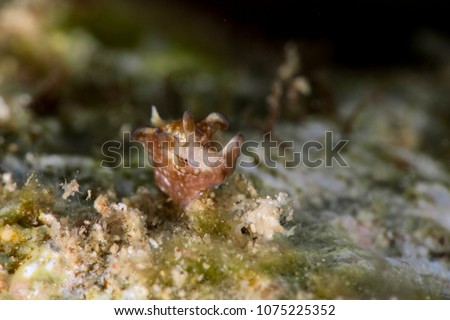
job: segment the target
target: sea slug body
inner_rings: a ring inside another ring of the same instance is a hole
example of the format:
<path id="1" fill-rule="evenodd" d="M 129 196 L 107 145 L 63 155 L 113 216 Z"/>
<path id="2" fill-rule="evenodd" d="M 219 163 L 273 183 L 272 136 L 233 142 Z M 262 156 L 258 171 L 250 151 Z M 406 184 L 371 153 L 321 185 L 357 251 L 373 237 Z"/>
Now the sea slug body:
<path id="1" fill-rule="evenodd" d="M 206 190 L 221 184 L 226 178 L 234 172 L 243 140 L 243 135 L 239 133 L 232 138 L 223 148 L 218 141 L 213 141 L 212 137 L 217 130 L 227 130 L 230 124 L 224 115 L 214 112 L 199 122 L 195 122 L 193 115 L 190 111 L 185 111 L 182 119 L 168 122 L 162 120 L 154 106 L 152 112 L 151 122 L 154 127 L 145 127 L 134 130 L 133 139 L 146 145 L 151 163 L 154 168 L 156 185 L 178 205 L 185 207 L 193 200 L 197 198 Z"/>

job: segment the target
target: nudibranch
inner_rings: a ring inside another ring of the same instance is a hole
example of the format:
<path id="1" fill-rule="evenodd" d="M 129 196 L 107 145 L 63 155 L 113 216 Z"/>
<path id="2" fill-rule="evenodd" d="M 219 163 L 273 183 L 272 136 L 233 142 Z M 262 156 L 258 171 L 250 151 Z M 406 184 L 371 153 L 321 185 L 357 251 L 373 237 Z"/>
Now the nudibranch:
<path id="1" fill-rule="evenodd" d="M 243 140 L 243 134 L 236 134 L 224 147 L 217 141 L 213 141 L 212 137 L 217 130 L 228 130 L 229 122 L 225 116 L 216 112 L 211 113 L 201 121 L 195 122 L 193 115 L 190 111 L 185 111 L 182 119 L 168 122 L 161 119 L 155 107 L 152 107 L 151 123 L 154 127 L 144 127 L 133 131 L 133 139 L 144 144 L 147 149 L 150 161 L 154 169 L 156 185 L 178 205 L 185 207 L 193 200 L 197 198 L 206 190 L 219 185 L 230 175 L 234 172 Z"/>

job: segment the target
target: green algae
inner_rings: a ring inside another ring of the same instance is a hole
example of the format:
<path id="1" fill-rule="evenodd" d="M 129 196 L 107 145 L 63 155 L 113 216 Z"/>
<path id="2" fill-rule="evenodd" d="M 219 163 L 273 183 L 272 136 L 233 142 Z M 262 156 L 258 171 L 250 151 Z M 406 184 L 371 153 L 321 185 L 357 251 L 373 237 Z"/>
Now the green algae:
<path id="1" fill-rule="evenodd" d="M 51 211 L 54 201 L 54 195 L 49 189 L 40 185 L 33 175 L 31 175 L 24 187 L 20 193 L 19 203 L 15 217 L 17 220 L 14 222 L 24 226 L 29 226 L 36 225 L 38 216 L 43 213 Z"/>
<path id="2" fill-rule="evenodd" d="M 29 178 L 24 186 L 17 194 L 17 200 L 13 200 L 9 203 L 4 203 L 0 216 L 0 225 L 11 224 L 17 224 L 23 227 L 30 227 L 38 224 L 37 218 L 42 213 L 50 211 L 54 203 L 54 196 L 51 189 L 40 184 L 34 174 L 30 174 Z"/>
<path id="3" fill-rule="evenodd" d="M 223 217 L 224 213 L 217 210 L 211 209 L 213 210 L 205 210 L 199 211 L 189 212 L 189 218 L 190 224 L 188 225 L 194 229 L 200 236 L 209 235 L 214 235 L 220 238 L 224 239 L 229 238 L 232 228 L 232 224 L 227 219 Z"/>

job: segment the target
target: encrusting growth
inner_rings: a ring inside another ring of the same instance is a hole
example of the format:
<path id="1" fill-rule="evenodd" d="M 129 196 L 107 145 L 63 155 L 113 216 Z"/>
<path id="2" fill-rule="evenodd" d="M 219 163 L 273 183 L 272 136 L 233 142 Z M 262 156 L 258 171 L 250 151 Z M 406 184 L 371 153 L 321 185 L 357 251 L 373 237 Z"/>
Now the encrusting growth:
<path id="1" fill-rule="evenodd" d="M 224 147 L 217 141 L 213 141 L 212 137 L 217 130 L 228 130 L 229 123 L 225 116 L 219 113 L 211 113 L 204 119 L 196 123 L 191 111 L 185 111 L 182 119 L 168 122 L 161 119 L 155 107 L 153 107 L 151 121 L 154 128 L 146 127 L 137 129 L 133 134 L 133 139 L 139 141 L 145 145 L 149 153 L 149 157 L 154 168 L 156 183 L 158 187 L 180 206 L 185 207 L 193 200 L 197 198 L 206 190 L 221 184 L 225 179 L 234 172 L 243 140 L 243 134 L 236 134 Z"/>

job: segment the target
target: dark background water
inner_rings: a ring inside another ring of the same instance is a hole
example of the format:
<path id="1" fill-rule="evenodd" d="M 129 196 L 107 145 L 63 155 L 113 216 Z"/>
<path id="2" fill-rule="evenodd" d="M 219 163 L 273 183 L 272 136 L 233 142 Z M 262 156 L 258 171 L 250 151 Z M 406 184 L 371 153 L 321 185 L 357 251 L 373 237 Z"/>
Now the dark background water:
<path id="1" fill-rule="evenodd" d="M 450 11 L 450 2 L 437 0 L 425 1 L 373 1 L 356 1 L 352 0 L 338 1 L 313 0 L 307 1 L 272 0 L 266 1 L 251 0 L 241 1 L 232 1 L 220 0 L 216 1 L 196 0 L 189 2 L 192 11 L 198 11 L 199 18 L 204 14 L 211 14 L 217 19 L 222 19 L 224 24 L 237 33 L 242 33 L 274 42 L 296 39 L 327 42 L 332 48 L 334 61 L 340 64 L 359 67 L 381 65 L 390 65 L 414 63 L 420 60 L 415 49 L 416 37 L 419 32 L 430 31 L 448 35 L 450 31 L 450 23 L 447 16 Z M 171 1 L 176 3 L 181 1 Z"/>

